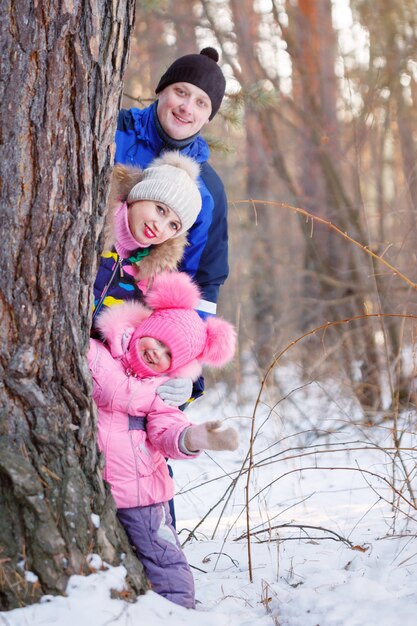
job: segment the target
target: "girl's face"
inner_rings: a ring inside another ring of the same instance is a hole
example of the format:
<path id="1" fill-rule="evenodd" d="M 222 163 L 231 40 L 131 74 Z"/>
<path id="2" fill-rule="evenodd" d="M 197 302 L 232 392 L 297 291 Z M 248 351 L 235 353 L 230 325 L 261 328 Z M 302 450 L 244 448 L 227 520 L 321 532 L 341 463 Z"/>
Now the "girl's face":
<path id="1" fill-rule="evenodd" d="M 128 219 L 129 227 L 133 236 L 141 247 L 147 247 L 151 245 L 158 245 L 169 239 L 177 234 L 181 227 L 181 222 L 177 214 L 164 204 L 162 203 L 149 200 L 140 200 L 132 203 L 128 209 Z"/>
<path id="2" fill-rule="evenodd" d="M 143 337 L 139 339 L 137 347 L 139 353 L 143 361 L 149 368 L 157 373 L 162 373 L 170 369 L 172 357 L 168 347 L 162 342 L 151 337 Z"/>
<path id="3" fill-rule="evenodd" d="M 164 88 L 158 95 L 157 116 L 162 127 L 169 136 L 177 140 L 181 140 L 190 137 L 201 130 L 208 121 L 212 111 L 212 106 L 209 96 L 201 88 L 189 83 L 183 82 L 181 83 L 175 83 Z"/>

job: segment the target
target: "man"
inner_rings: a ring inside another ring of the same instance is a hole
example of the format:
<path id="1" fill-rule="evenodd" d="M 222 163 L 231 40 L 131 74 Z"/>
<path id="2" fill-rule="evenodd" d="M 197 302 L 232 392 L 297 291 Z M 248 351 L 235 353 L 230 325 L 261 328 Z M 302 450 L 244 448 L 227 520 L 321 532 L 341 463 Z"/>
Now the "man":
<path id="1" fill-rule="evenodd" d="M 218 64 L 218 53 L 212 48 L 205 48 L 198 54 L 192 54 L 181 57 L 172 63 L 160 80 L 155 91 L 159 99 L 146 109 L 135 108 L 120 111 L 116 135 L 116 163 L 145 167 L 164 150 L 177 149 L 196 160 L 200 164 L 201 172 L 199 183 L 203 202 L 201 211 L 196 222 L 189 232 L 189 244 L 180 269 L 191 274 L 204 294 L 199 309 L 200 314 L 215 314 L 219 288 L 228 276 L 227 202 L 222 182 L 208 162 L 210 149 L 199 133 L 207 123 L 212 120 L 219 108 L 225 92 L 225 79 Z"/>
<path id="2" fill-rule="evenodd" d="M 221 104 L 225 90 L 225 78 L 217 63 L 219 58 L 217 51 L 209 47 L 196 54 L 185 55 L 173 62 L 161 78 L 155 91 L 159 99 L 146 109 L 120 110 L 116 135 L 116 162 L 144 168 L 163 151 L 176 149 L 197 161 L 201 169 L 199 184 L 202 201 L 202 208 L 196 221 L 188 235 L 189 243 L 179 269 L 188 273 L 200 287 L 202 298 L 197 309 L 202 317 L 215 313 L 220 285 L 224 283 L 228 275 L 227 200 L 222 182 L 216 172 L 209 164 L 209 147 L 199 132 L 216 114 Z M 203 387 L 201 379 L 200 388 L 194 386 L 194 398 L 201 394 Z"/>

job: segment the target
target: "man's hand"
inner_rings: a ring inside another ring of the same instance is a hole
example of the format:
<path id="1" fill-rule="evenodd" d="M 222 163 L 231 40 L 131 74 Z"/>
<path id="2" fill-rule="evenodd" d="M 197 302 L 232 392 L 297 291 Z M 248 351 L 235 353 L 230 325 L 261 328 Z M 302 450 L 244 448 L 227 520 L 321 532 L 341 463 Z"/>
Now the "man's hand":
<path id="1" fill-rule="evenodd" d="M 156 390 L 156 392 L 167 405 L 174 406 L 181 406 L 192 396 L 193 381 L 189 378 L 177 378 L 175 379 L 170 379 L 159 386 Z"/>

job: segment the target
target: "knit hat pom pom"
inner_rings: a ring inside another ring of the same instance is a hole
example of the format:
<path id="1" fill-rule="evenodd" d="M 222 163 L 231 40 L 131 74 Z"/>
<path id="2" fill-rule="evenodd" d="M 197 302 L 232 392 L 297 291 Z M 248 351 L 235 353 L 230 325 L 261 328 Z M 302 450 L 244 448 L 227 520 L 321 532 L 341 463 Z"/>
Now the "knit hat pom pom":
<path id="1" fill-rule="evenodd" d="M 199 358 L 202 362 L 212 366 L 221 367 L 233 358 L 236 346 L 236 333 L 234 328 L 230 323 L 216 317 L 209 317 L 206 322 L 206 328 L 207 336 L 205 348 Z"/>
<path id="2" fill-rule="evenodd" d="M 208 57 L 217 63 L 219 59 L 219 55 L 217 51 L 217 50 L 212 47 L 206 47 L 200 51 L 200 54 L 204 55 Z"/>
<path id="3" fill-rule="evenodd" d="M 157 167 L 163 165 L 169 165 L 185 171 L 191 179 L 195 182 L 200 174 L 200 167 L 198 163 L 191 158 L 181 154 L 178 150 L 173 150 L 164 153 L 161 157 L 157 158 L 151 163 L 150 167 Z"/>
<path id="4" fill-rule="evenodd" d="M 200 293 L 197 287 L 186 273 L 176 272 L 172 273 L 164 272 L 155 277 L 152 287 L 148 292 L 146 296 L 146 302 L 148 306 L 154 310 L 158 309 L 194 309 L 197 305 L 200 299 Z"/>

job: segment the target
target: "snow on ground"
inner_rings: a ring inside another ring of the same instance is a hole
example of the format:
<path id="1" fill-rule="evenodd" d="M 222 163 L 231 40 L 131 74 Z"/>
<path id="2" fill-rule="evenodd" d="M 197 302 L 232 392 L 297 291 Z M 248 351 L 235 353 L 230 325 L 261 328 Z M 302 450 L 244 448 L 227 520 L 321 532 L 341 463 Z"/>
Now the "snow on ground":
<path id="1" fill-rule="evenodd" d="M 247 486 L 247 472 L 239 474 L 248 452 L 256 386 L 248 394 L 246 404 L 225 396 L 225 389 L 219 385 L 186 411 L 194 422 L 220 416 L 240 428 L 241 446 L 235 453 L 204 453 L 196 460 L 172 463 L 177 487 L 176 506 L 180 537 L 195 576 L 199 612 L 187 611 L 150 592 L 133 604 L 110 598 L 110 589 L 123 589 L 124 567 L 111 568 L 86 577 L 72 577 L 67 597 L 45 598 L 41 604 L 0 614 L 0 625 L 13 626 L 93 626 L 143 624 L 150 626 L 196 626 L 227 626 L 409 626 L 417 624 L 417 595 L 415 588 L 417 569 L 416 514 L 403 469 L 408 467 L 410 487 L 415 486 L 415 414 L 401 415 L 402 453 L 396 456 L 393 447 L 393 423 L 389 421 L 365 428 L 358 407 L 345 399 L 343 386 L 336 382 L 301 384 L 296 372 L 288 369 L 276 398 L 265 395 L 255 414 L 254 466 Z M 248 548 L 247 538 L 246 496 L 249 500 L 249 526 L 253 534 Z M 252 583 L 249 576 L 248 553 L 251 559 Z"/>

